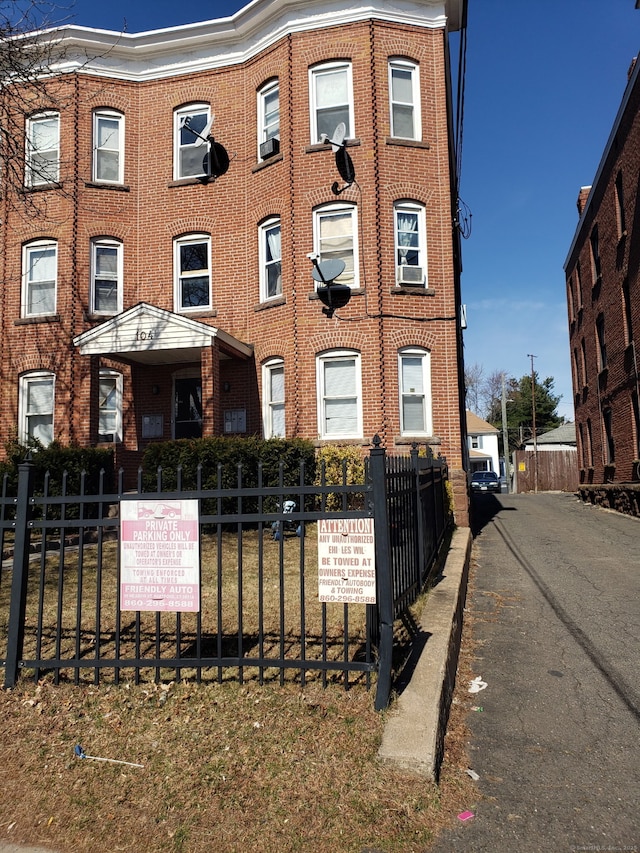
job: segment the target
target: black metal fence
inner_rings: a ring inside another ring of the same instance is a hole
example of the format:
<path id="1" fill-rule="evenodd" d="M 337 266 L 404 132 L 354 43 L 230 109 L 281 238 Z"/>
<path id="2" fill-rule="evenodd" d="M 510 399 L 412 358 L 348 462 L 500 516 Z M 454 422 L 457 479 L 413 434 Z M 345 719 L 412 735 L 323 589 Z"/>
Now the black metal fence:
<path id="1" fill-rule="evenodd" d="M 141 472 L 137 490 L 125 493 L 121 474 L 116 493 L 86 494 L 83 482 L 78 494 L 67 494 L 64 482 L 56 495 L 47 483 L 36 494 L 32 464 L 20 465 L 17 494 L 8 496 L 6 477 L 0 502 L 0 532 L 3 560 L 0 576 L 0 649 L 7 688 L 15 685 L 20 674 L 84 683 L 110 680 L 237 679 L 320 681 L 341 680 L 346 688 L 358 682 L 369 686 L 376 675 L 376 708 L 385 708 L 390 693 L 394 620 L 414 601 L 424 586 L 450 520 L 446 498 L 446 465 L 444 460 L 420 457 L 415 447 L 410 457 L 388 458 L 378 441 L 366 458 L 364 483 L 328 483 L 322 471 L 318 484 L 308 485 L 302 466 L 297 484 L 279 482 L 277 486 L 244 487 L 242 470 L 238 470 L 236 488 L 203 489 L 164 491 L 159 472 L 156 492 L 143 491 Z M 121 608 L 123 503 L 142 500 L 160 519 L 172 501 L 197 500 L 199 607 L 193 612 Z M 319 550 L 318 523 L 333 519 L 346 520 L 372 519 L 375 532 L 375 604 L 320 601 L 318 592 Z"/>

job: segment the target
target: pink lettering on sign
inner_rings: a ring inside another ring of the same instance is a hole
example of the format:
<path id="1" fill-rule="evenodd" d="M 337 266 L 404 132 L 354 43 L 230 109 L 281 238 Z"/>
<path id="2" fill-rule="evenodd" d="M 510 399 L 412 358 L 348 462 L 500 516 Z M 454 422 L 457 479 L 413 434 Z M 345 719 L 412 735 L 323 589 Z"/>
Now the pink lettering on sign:
<path id="1" fill-rule="evenodd" d="M 160 501 L 122 501 L 121 506 L 121 575 L 120 604 L 122 610 L 152 611 L 197 612 L 200 608 L 199 545 L 199 525 L 198 500 Z"/>

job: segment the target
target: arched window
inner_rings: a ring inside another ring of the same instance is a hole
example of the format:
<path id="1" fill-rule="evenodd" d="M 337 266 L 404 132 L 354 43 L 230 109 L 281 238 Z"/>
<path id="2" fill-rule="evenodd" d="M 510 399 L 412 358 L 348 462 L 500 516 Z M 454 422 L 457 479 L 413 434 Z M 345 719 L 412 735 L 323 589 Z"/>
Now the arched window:
<path id="1" fill-rule="evenodd" d="M 93 314 L 116 314 L 122 310 L 123 269 L 122 246 L 120 241 L 107 237 L 102 237 L 91 240 L 91 280 L 90 309 Z"/>
<path id="2" fill-rule="evenodd" d="M 273 217 L 262 223 L 259 228 L 260 287 L 260 300 L 263 302 L 282 295 L 281 256 L 281 222 L 279 217 Z"/>
<path id="3" fill-rule="evenodd" d="M 122 442 L 122 376 L 118 371 L 104 369 L 99 372 L 98 428 L 98 442 Z"/>
<path id="4" fill-rule="evenodd" d="M 394 204 L 397 284 L 404 286 L 427 287 L 426 217 L 424 205 L 408 200 L 402 200 Z"/>
<path id="5" fill-rule="evenodd" d="M 362 402 L 361 357 L 359 352 L 348 350 L 329 350 L 317 356 L 318 426 L 318 432 L 321 438 L 362 438 Z"/>
<path id="6" fill-rule="evenodd" d="M 314 211 L 314 250 L 319 257 L 319 261 L 323 261 L 335 259 L 342 260 L 345 264 L 344 272 L 334 280 L 338 283 L 355 288 L 359 287 L 358 235 L 357 220 L 357 210 L 355 206 L 341 203 L 335 203 L 322 206 Z"/>
<path id="7" fill-rule="evenodd" d="M 54 389 L 55 377 L 53 373 L 46 371 L 32 371 L 21 376 L 19 382 L 19 440 L 23 445 L 27 445 L 31 442 L 36 441 L 46 446 L 53 440 L 54 404 Z"/>
<path id="8" fill-rule="evenodd" d="M 399 373 L 400 408 L 401 431 L 402 435 L 433 435 L 432 412 L 430 351 L 417 347 L 408 347 L 400 350 L 398 355 Z"/>
<path id="9" fill-rule="evenodd" d="M 204 176 L 207 170 L 204 165 L 204 160 L 208 153 L 208 147 L 201 137 L 208 135 L 207 128 L 210 118 L 210 105 L 202 103 L 194 103 L 182 107 L 174 111 L 174 179 L 194 178 Z"/>
<path id="10" fill-rule="evenodd" d="M 209 235 L 203 234 L 191 234 L 179 238 L 174 241 L 175 296 L 176 311 L 203 311 L 211 308 L 211 240 Z"/>
<path id="11" fill-rule="evenodd" d="M 279 153 L 280 127 L 279 92 L 279 83 L 277 79 L 266 83 L 258 92 L 257 112 L 258 116 L 258 156 L 260 160 L 265 160 Z"/>
<path id="12" fill-rule="evenodd" d="M 59 182 L 60 153 L 59 155 L 60 119 L 58 112 L 52 111 L 47 111 L 28 117 L 26 125 L 26 155 L 25 186 L 32 187 Z"/>
<path id="13" fill-rule="evenodd" d="M 273 358 L 265 362 L 262 367 L 263 418 L 263 432 L 265 438 L 282 437 L 286 436 L 285 427 L 285 396 L 284 361 L 279 358 Z"/>
<path id="14" fill-rule="evenodd" d="M 351 62 L 339 61 L 337 62 L 324 63 L 310 69 L 311 141 L 314 144 L 322 141 L 325 134 L 331 139 L 338 124 L 344 122 L 346 130 L 345 138 L 353 138 L 355 134 L 354 125 L 352 71 Z"/>
<path id="15" fill-rule="evenodd" d="M 21 316 L 26 317 L 55 314 L 56 307 L 58 246 L 56 240 L 46 239 L 31 241 L 23 247 L 22 270 L 22 283 Z"/>
<path id="16" fill-rule="evenodd" d="M 418 64 L 399 57 L 394 57 L 389 60 L 389 90 L 391 135 L 398 138 L 414 140 L 421 140 L 421 120 L 419 74 Z"/>
<path id="17" fill-rule="evenodd" d="M 120 184 L 124 183 L 124 115 L 117 111 L 104 108 L 93 111 L 93 162 L 92 177 L 95 182 Z"/>

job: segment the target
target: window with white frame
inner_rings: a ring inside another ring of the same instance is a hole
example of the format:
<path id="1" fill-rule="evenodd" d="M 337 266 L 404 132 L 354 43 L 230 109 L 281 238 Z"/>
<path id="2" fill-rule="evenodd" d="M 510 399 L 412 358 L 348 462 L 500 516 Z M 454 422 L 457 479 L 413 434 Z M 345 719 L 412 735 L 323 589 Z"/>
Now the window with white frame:
<path id="1" fill-rule="evenodd" d="M 398 138 L 416 140 L 421 139 L 419 68 L 416 64 L 408 60 L 396 57 L 389 60 L 389 82 L 391 135 Z"/>
<path id="2" fill-rule="evenodd" d="M 426 219 L 424 206 L 408 200 L 398 202 L 394 205 L 395 227 L 396 263 L 397 283 L 403 285 L 427 287 Z"/>
<path id="3" fill-rule="evenodd" d="M 98 389 L 98 442 L 120 442 L 122 438 L 122 375 L 115 370 L 100 370 Z"/>
<path id="4" fill-rule="evenodd" d="M 104 109 L 94 111 L 93 116 L 93 178 L 94 182 L 122 184 L 124 180 L 124 116 L 116 111 Z"/>
<path id="5" fill-rule="evenodd" d="M 175 303 L 177 311 L 205 310 L 211 308 L 211 300 L 210 235 L 196 234 L 182 237 L 174 241 L 175 251 L 174 255 L 175 277 Z"/>
<path id="6" fill-rule="evenodd" d="M 46 371 L 34 371 L 19 378 L 19 439 L 22 444 L 26 445 L 37 441 L 44 446 L 50 444 L 53 438 L 54 392 L 54 374 Z"/>
<path id="7" fill-rule="evenodd" d="M 324 134 L 331 139 L 338 124 L 345 123 L 345 138 L 353 138 L 355 134 L 354 127 L 352 73 L 350 62 L 331 62 L 310 69 L 311 137 L 312 143 L 322 142 Z"/>
<path id="8" fill-rule="evenodd" d="M 22 306 L 21 313 L 23 317 L 54 314 L 56 310 L 57 254 L 57 242 L 50 240 L 39 240 L 23 246 Z"/>
<path id="9" fill-rule="evenodd" d="M 54 183 L 59 181 L 59 144 L 60 118 L 57 112 L 48 111 L 30 117 L 27 121 L 26 132 L 26 162 L 25 185 L 32 187 Z"/>
<path id="10" fill-rule="evenodd" d="M 258 91 L 258 145 L 259 159 L 263 160 L 279 152 L 280 126 L 279 95 L 279 80 L 273 80 Z"/>
<path id="11" fill-rule="evenodd" d="M 355 206 L 340 204 L 330 204 L 314 210 L 314 250 L 318 256 L 319 262 L 330 260 L 342 260 L 345 264 L 345 268 L 342 274 L 335 279 L 336 283 L 356 288 L 359 284 L 357 213 Z"/>
<path id="12" fill-rule="evenodd" d="M 204 164 L 204 160 L 208 155 L 208 146 L 205 140 L 208 135 L 208 129 L 210 117 L 210 107 L 206 104 L 191 104 L 174 111 L 174 179 L 192 178 L 204 176 L 207 171 Z"/>
<path id="13" fill-rule="evenodd" d="M 433 430 L 432 421 L 430 352 L 421 348 L 406 348 L 399 351 L 399 376 L 400 398 L 401 433 L 405 435 L 431 435 Z"/>
<path id="14" fill-rule="evenodd" d="M 359 352 L 334 350 L 321 354 L 317 359 L 318 419 L 318 430 L 321 438 L 362 438 L 362 406 L 361 361 Z"/>
<path id="15" fill-rule="evenodd" d="M 122 245 L 119 241 L 109 238 L 98 238 L 91 241 L 91 282 L 90 309 L 93 314 L 116 314 L 122 310 Z"/>
<path id="16" fill-rule="evenodd" d="M 263 429 L 265 438 L 280 437 L 285 437 L 285 397 L 284 362 L 280 359 L 273 359 L 264 363 L 262 371 L 263 389 Z"/>
<path id="17" fill-rule="evenodd" d="M 262 223 L 259 229 L 260 277 L 260 301 L 266 301 L 282 294 L 281 261 L 281 224 L 280 219 L 274 217 Z"/>

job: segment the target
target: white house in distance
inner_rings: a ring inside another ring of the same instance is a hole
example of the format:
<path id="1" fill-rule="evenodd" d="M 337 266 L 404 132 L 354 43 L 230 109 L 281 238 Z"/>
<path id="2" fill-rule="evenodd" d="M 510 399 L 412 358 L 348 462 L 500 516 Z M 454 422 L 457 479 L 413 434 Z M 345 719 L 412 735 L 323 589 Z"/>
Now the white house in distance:
<path id="1" fill-rule="evenodd" d="M 576 428 L 575 423 L 569 422 L 538 436 L 536 442 L 536 446 L 538 451 L 576 450 Z M 534 450 L 533 440 L 529 439 L 524 446 L 524 449 L 528 451 Z"/>
<path id="2" fill-rule="evenodd" d="M 498 440 L 499 430 L 470 411 L 466 409 L 466 419 L 469 455 L 469 470 L 472 475 L 475 471 L 491 470 L 500 474 L 500 462 L 498 450 Z"/>

